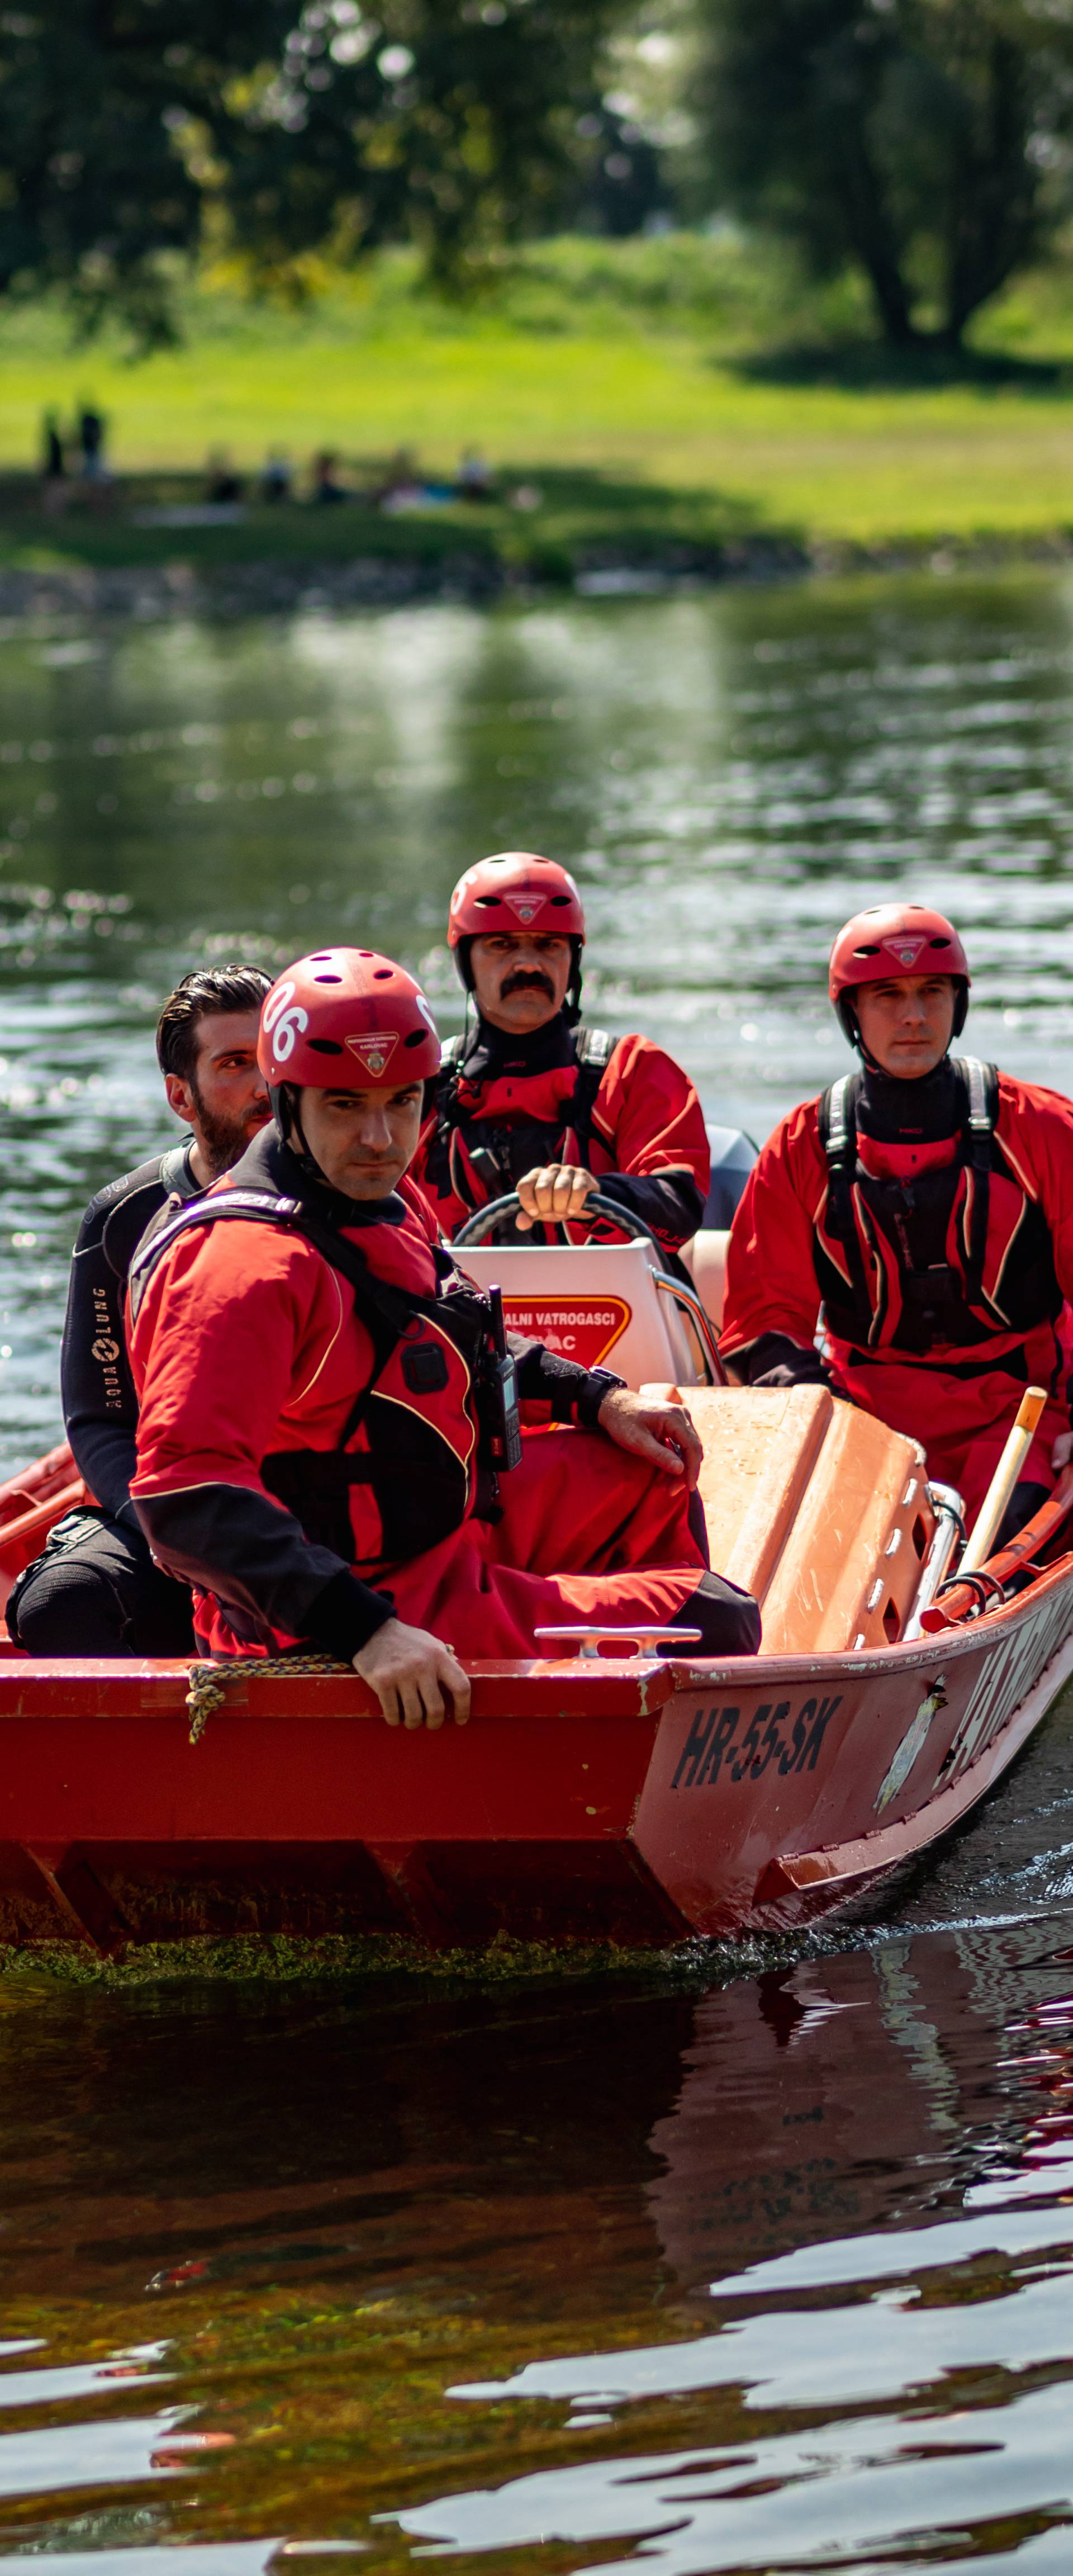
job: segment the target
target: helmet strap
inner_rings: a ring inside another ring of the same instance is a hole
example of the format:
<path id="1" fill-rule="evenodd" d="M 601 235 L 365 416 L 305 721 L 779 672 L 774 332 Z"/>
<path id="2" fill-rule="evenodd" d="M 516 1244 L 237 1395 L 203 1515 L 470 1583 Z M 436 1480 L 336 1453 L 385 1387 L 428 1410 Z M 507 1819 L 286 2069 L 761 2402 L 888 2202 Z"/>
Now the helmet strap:
<path id="1" fill-rule="evenodd" d="M 285 1143 L 294 1154 L 304 1175 L 326 1185 L 326 1177 L 309 1148 L 301 1123 L 298 1106 L 299 1088 L 290 1084 L 282 1084 L 273 1088 L 270 1093 L 274 1115 Z"/>
<path id="2" fill-rule="evenodd" d="M 571 972 L 563 1008 L 563 1014 L 568 1028 L 576 1026 L 581 1016 L 582 968 L 583 941 L 576 933 L 571 938 L 572 962 Z"/>
<path id="3" fill-rule="evenodd" d="M 883 1069 L 867 1048 L 863 1039 L 857 1014 L 850 1000 L 843 998 L 838 1015 L 845 1032 L 866 1069 L 883 1079 Z"/>

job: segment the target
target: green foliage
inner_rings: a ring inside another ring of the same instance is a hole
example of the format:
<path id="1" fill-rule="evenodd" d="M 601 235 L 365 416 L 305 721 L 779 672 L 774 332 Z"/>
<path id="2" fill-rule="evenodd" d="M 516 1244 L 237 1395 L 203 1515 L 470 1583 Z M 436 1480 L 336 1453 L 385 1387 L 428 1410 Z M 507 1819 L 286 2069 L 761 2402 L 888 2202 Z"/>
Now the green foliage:
<path id="1" fill-rule="evenodd" d="M 551 221 L 575 167 L 578 111 L 591 98 L 597 50 L 617 11 L 613 0 L 414 0 L 389 0 L 375 21 L 363 18 L 354 0 L 308 0 L 285 43 L 279 68 L 244 101 L 229 100 L 213 128 L 213 143 L 227 171 L 224 193 L 232 233 L 262 275 L 285 273 L 303 255 L 329 248 L 338 256 L 409 231 L 421 244 L 433 275 L 455 282 L 467 258 Z"/>
<path id="2" fill-rule="evenodd" d="M 350 0 L 29 0 L 0 15 L 0 293 L 62 285 L 87 330 L 111 312 L 123 316 L 141 348 L 165 345 L 175 334 L 174 256 L 230 241 L 244 256 L 253 280 L 303 292 L 311 254 L 351 257 L 379 241 L 409 237 L 420 243 L 433 274 L 453 282 L 492 244 L 547 223 L 593 152 L 578 128 L 595 95 L 599 50 L 623 0 L 388 0 L 371 20 Z"/>
<path id="3" fill-rule="evenodd" d="M 866 271 L 887 338 L 905 346 L 921 336 L 921 316 L 937 315 L 937 338 L 956 348 L 971 316 L 1040 246 L 1068 207 L 1070 145 L 1073 138 L 1073 23 L 1044 0 L 698 0 L 708 39 L 702 82 L 702 113 L 715 175 L 729 204 L 802 240 L 820 271 L 837 271 L 848 255 Z"/>
<path id="4" fill-rule="evenodd" d="M 0 15 L 0 291 L 61 283 L 69 290 L 82 323 L 89 328 L 109 309 L 122 311 L 143 345 L 161 345 L 171 334 L 168 284 L 161 254 L 191 249 L 198 239 L 203 191 L 196 168 L 178 149 L 177 137 L 274 34 L 282 44 L 288 11 L 276 0 L 229 0 L 226 10 L 187 0 L 27 0 L 27 6 Z"/>

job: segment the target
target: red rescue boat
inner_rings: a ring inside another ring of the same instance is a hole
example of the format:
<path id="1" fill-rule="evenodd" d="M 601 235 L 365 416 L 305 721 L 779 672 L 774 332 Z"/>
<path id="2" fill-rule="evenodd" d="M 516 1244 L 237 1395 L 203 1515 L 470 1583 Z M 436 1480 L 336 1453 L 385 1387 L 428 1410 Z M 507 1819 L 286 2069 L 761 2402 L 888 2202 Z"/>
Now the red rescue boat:
<path id="1" fill-rule="evenodd" d="M 1027 1740 L 1073 1668 L 1073 1473 L 1013 1545 L 927 1606 L 949 1554 L 953 1525 L 925 1478 L 920 1449 L 814 1386 L 783 1393 L 692 1387 L 685 1391 L 706 1445 L 703 1492 L 715 1563 L 761 1598 L 766 1641 L 760 1657 L 713 1663 L 617 1641 L 550 1639 L 543 1660 L 475 1663 L 472 1722 L 434 1735 L 391 1732 L 356 1675 L 283 1663 L 190 1669 L 177 1662 L 31 1661 L 8 1644 L 0 1658 L 0 1940 L 79 1939 L 108 1949 L 131 1941 L 258 1930 L 406 1934 L 443 1947 L 512 1937 L 661 1946 L 692 1937 L 789 1929 L 840 1907 L 941 1836 L 977 1803 Z M 0 1567 L 6 1588 L 61 1512 L 83 1497 L 67 1452 L 59 1449 L 0 1491 Z"/>

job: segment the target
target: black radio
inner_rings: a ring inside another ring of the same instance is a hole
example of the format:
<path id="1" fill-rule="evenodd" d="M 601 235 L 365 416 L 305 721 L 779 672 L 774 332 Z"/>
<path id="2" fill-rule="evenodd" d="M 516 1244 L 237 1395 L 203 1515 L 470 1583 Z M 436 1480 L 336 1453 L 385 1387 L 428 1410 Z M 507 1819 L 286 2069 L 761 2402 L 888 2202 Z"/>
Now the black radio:
<path id="1" fill-rule="evenodd" d="M 490 1462 L 498 1474 L 509 1472 L 522 1462 L 522 1444 L 517 1377 L 514 1359 L 508 1348 L 501 1288 L 494 1286 L 487 1291 L 491 1313 L 491 1329 L 485 1366 L 482 1409 Z"/>

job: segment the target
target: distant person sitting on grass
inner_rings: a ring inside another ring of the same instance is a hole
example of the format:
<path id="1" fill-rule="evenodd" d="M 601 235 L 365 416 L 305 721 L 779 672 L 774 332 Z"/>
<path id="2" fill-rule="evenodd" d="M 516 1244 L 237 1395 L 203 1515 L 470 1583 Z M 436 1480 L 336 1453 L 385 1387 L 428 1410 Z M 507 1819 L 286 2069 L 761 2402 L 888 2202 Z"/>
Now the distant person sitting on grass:
<path id="1" fill-rule="evenodd" d="M 228 450 L 214 448 L 207 459 L 205 499 L 211 506 L 232 506 L 241 501 L 243 494 L 243 482 L 233 468 Z"/>
<path id="2" fill-rule="evenodd" d="M 389 510 L 398 506 L 400 502 L 411 504 L 420 497 L 422 486 L 415 453 L 408 447 L 400 446 L 394 452 L 389 462 L 382 482 L 374 489 L 371 498 L 375 506 Z"/>
<path id="3" fill-rule="evenodd" d="M 291 500 L 293 496 L 293 481 L 290 460 L 284 451 L 268 450 L 261 481 L 261 498 L 265 503 L 276 504 Z"/>
<path id="4" fill-rule="evenodd" d="M 330 506 L 344 502 L 349 497 L 346 488 L 337 477 L 338 455 L 331 451 L 322 451 L 314 458 L 312 501 L 319 506 Z"/>
<path id="5" fill-rule="evenodd" d="M 496 497 L 494 479 L 490 467 L 478 448 L 471 446 L 464 450 L 461 457 L 455 490 L 457 499 L 471 503 L 491 502 Z"/>

